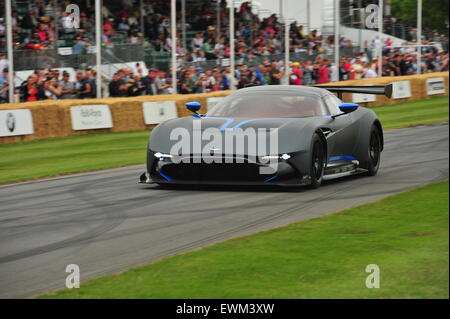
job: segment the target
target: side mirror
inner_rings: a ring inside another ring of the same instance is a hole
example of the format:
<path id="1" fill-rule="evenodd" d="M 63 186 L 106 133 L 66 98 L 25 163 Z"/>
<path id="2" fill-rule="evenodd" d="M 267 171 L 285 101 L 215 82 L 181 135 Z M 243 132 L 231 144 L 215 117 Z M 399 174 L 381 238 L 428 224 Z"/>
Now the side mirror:
<path id="1" fill-rule="evenodd" d="M 185 105 L 188 110 L 198 115 L 198 111 L 200 110 L 201 106 L 202 105 L 198 102 L 187 102 Z"/>
<path id="2" fill-rule="evenodd" d="M 355 111 L 359 106 L 358 104 L 350 103 L 344 103 L 340 105 L 339 104 L 339 109 L 344 113 L 350 113 Z"/>

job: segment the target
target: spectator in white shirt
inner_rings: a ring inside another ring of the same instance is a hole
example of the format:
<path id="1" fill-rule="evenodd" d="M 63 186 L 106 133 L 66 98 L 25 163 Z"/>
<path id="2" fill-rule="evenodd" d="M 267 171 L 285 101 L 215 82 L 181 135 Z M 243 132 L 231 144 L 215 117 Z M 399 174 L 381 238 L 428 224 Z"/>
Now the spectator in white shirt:
<path id="1" fill-rule="evenodd" d="M 373 69 L 370 64 L 371 63 L 366 62 L 364 64 L 363 62 L 364 70 L 363 68 L 363 73 L 362 77 L 365 78 L 376 78 L 378 76 L 376 72 Z"/>
<path id="2" fill-rule="evenodd" d="M 199 32 L 195 36 L 192 40 L 191 45 L 191 47 L 193 51 L 197 51 L 201 49 L 203 47 L 204 37 L 203 39 L 203 34 Z"/>
<path id="3" fill-rule="evenodd" d="M 8 68 L 8 61 L 5 54 L 6 53 L 0 52 L 0 70 L 5 70 L 3 69 Z"/>

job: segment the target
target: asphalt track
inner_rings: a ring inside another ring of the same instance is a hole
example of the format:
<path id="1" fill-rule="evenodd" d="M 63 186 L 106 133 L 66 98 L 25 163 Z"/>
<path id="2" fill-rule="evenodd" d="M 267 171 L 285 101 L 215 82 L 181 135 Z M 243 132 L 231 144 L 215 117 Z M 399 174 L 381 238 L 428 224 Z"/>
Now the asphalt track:
<path id="1" fill-rule="evenodd" d="M 379 173 L 376 177 L 351 177 L 341 180 L 328 182 L 318 190 L 300 189 L 221 187 L 185 188 L 170 190 L 151 185 L 137 185 L 138 176 L 145 170 L 142 165 L 10 185 L 0 186 L 0 298 L 22 298 L 65 287 L 66 264 L 79 264 L 82 280 L 123 270 L 132 266 L 150 262 L 161 257 L 205 246 L 232 237 L 248 234 L 292 222 L 319 216 L 345 208 L 371 201 L 423 184 L 448 179 L 449 157 L 449 141 L 448 124 L 395 130 L 385 132 L 385 148 Z"/>

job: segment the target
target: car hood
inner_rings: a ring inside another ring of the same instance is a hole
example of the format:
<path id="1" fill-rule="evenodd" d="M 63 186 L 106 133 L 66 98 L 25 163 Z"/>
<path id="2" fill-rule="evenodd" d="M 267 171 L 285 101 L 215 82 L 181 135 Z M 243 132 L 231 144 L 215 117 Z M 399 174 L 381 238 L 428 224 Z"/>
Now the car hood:
<path id="1" fill-rule="evenodd" d="M 189 139 L 189 146 L 181 154 L 197 154 L 202 151 L 208 153 L 212 149 L 219 149 L 222 154 L 249 155 L 275 154 L 275 150 L 279 154 L 301 151 L 309 148 L 312 136 L 317 128 L 330 121 L 330 116 L 299 118 L 244 118 L 202 117 L 190 116 L 170 120 L 160 124 L 153 131 L 150 138 L 149 146 L 152 151 L 170 154 L 181 153 L 174 150 L 180 148 L 180 141 Z M 232 149 L 230 146 L 230 140 L 226 136 L 236 135 L 235 141 L 242 137 L 241 147 L 236 147 L 237 141 Z"/>

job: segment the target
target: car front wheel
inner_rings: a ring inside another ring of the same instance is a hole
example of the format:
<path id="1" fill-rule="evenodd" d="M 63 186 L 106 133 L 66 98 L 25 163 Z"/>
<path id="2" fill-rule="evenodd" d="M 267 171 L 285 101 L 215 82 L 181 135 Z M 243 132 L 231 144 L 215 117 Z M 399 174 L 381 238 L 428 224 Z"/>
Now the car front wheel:
<path id="1" fill-rule="evenodd" d="M 380 165 L 381 153 L 381 140 L 379 131 L 377 127 L 376 126 L 372 126 L 371 130 L 369 143 L 368 150 L 368 160 L 369 158 L 368 167 L 368 173 L 367 173 L 369 176 L 373 176 L 377 174 Z"/>
<path id="2" fill-rule="evenodd" d="M 321 185 L 323 178 L 325 163 L 326 157 L 323 143 L 320 137 L 316 134 L 314 134 L 312 142 L 311 157 L 311 181 L 310 188 L 317 188 Z"/>

